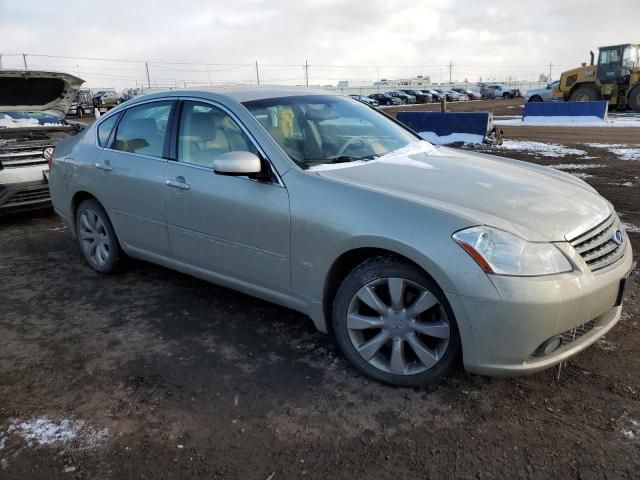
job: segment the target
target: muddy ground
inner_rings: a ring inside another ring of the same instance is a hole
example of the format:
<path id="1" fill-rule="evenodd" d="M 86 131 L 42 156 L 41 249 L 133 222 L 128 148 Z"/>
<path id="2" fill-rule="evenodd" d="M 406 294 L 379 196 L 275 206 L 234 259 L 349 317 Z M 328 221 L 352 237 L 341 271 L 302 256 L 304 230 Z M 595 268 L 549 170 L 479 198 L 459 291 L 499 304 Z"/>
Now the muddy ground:
<path id="1" fill-rule="evenodd" d="M 640 286 L 637 282 L 628 299 L 621 322 L 606 338 L 572 359 L 560 373 L 557 368 L 529 377 L 499 379 L 470 375 L 458 369 L 440 385 L 427 389 L 394 389 L 367 380 L 346 364 L 331 338 L 315 332 L 310 321 L 298 313 L 144 262 L 129 261 L 119 273 L 105 277 L 90 271 L 70 235 L 51 212 L 0 218 L 0 479 L 300 479 L 494 478 L 629 479 L 640 478 Z M 564 146 L 584 150 L 585 154 L 550 157 L 524 150 L 491 149 L 495 153 L 543 164 L 599 164 L 598 168 L 573 169 L 613 202 L 627 224 L 640 227 L 640 161 L 623 160 L 604 148 L 584 147 L 593 135 L 573 129 Z M 546 134 L 519 132 L 527 140 L 547 142 Z M 636 252 L 640 252 L 640 232 L 629 233 Z M 608 134 L 610 143 L 620 143 Z"/>

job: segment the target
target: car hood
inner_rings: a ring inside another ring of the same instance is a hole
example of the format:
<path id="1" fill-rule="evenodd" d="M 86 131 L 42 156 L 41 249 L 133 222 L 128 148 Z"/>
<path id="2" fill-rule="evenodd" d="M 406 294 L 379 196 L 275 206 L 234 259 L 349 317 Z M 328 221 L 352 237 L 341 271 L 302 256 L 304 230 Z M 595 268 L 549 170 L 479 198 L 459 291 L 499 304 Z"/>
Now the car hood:
<path id="1" fill-rule="evenodd" d="M 61 118 L 64 118 L 74 98 L 76 92 L 84 82 L 84 80 L 65 73 L 37 71 L 1 70 L 0 75 L 0 112 L 30 112 L 43 111 Z"/>
<path id="2" fill-rule="evenodd" d="M 509 231 L 531 241 L 567 241 L 604 221 L 612 212 L 610 204 L 586 183 L 568 174 L 550 168 L 510 159 L 434 146 L 426 142 L 415 142 L 402 149 L 369 161 L 316 166 L 310 169 L 323 177 L 452 212 L 468 219 L 471 225 L 485 224 Z"/>

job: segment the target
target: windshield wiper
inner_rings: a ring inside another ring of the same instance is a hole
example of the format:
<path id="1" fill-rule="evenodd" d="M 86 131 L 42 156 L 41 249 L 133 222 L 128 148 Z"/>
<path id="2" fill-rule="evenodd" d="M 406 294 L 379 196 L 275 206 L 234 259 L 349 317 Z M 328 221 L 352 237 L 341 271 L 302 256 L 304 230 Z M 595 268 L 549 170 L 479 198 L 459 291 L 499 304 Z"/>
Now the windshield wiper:
<path id="1" fill-rule="evenodd" d="M 329 158 L 324 161 L 327 163 L 343 163 L 359 161 L 364 160 L 369 160 L 373 159 L 373 156 L 369 155 L 369 156 L 358 157 L 343 155 L 341 156 Z"/>

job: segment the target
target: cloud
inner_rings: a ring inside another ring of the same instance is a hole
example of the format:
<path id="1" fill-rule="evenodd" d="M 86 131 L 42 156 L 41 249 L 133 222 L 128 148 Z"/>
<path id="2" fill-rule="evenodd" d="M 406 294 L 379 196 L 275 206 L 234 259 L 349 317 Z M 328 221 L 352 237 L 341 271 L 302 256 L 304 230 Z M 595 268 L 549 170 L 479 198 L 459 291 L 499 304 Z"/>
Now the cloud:
<path id="1" fill-rule="evenodd" d="M 587 59 L 589 50 L 597 46 L 638 40 L 630 37 L 640 14 L 640 1 L 610 0 L 607 5 L 608 11 L 625 11 L 612 22 L 601 22 L 601 2 L 594 0 L 544 0 L 467 2 L 463 0 L 423 0 L 412 3 L 384 0 L 267 0 L 207 1 L 203 0 L 161 1 L 152 0 L 93 2 L 70 0 L 61 5 L 47 0 L 22 0 L 0 3 L 0 26 L 4 67 L 21 66 L 22 58 L 6 54 L 23 53 L 149 61 L 152 80 L 163 85 L 191 82 L 249 82 L 255 80 L 254 61 L 259 61 L 264 82 L 293 84 L 304 82 L 304 61 L 309 59 L 311 83 L 333 83 L 341 79 L 361 80 L 428 75 L 437 80 L 449 71 L 444 67 L 450 60 L 454 62 L 453 78 L 477 80 L 479 76 L 535 78 L 553 61 L 556 74 Z M 146 80 L 144 63 L 97 61 L 29 56 L 28 61 L 33 67 L 65 70 L 81 75 L 92 86 L 114 86 L 120 89 Z M 180 64 L 156 63 L 159 61 L 184 62 Z"/>

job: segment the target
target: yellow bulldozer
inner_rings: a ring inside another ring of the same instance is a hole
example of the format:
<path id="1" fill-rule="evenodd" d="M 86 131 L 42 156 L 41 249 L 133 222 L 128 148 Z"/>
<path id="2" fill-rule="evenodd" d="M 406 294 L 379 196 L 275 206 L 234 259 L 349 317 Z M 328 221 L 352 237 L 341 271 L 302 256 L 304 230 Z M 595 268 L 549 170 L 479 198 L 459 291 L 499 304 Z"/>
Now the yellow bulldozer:
<path id="1" fill-rule="evenodd" d="M 553 92 L 554 97 L 568 101 L 589 101 L 608 100 L 610 108 L 622 110 L 630 108 L 635 112 L 640 112 L 640 44 L 625 44 L 603 47 L 599 48 L 598 63 L 594 66 L 594 55 L 592 51 L 590 66 L 583 62 L 582 66 L 562 73 L 559 85 Z"/>

